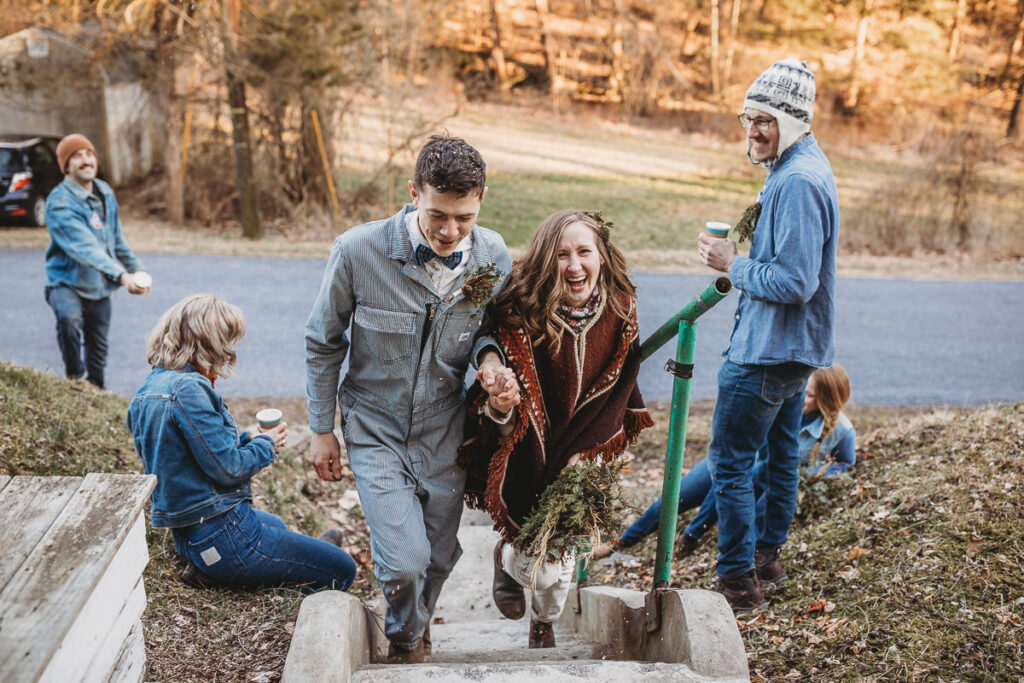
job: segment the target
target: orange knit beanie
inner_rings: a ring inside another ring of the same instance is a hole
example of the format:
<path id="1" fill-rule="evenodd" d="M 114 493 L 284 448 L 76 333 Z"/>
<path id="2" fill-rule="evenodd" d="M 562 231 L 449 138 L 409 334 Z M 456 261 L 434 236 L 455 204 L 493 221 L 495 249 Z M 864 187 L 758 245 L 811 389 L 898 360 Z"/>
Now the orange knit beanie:
<path id="1" fill-rule="evenodd" d="M 67 164 L 70 158 L 77 152 L 83 149 L 91 150 L 94 155 L 98 156 L 92 143 L 84 136 L 80 134 L 74 133 L 66 136 L 61 139 L 57 146 L 56 153 L 59 166 L 62 173 L 67 173 Z"/>

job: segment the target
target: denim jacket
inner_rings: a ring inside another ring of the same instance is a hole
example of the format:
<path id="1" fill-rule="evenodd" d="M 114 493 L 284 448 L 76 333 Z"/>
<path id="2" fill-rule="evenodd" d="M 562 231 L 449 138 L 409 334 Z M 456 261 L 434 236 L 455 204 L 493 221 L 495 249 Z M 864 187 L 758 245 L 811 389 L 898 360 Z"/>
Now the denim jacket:
<path id="1" fill-rule="evenodd" d="M 207 378 L 187 364 L 184 370 L 153 369 L 130 403 L 127 422 L 146 472 L 157 476 L 158 481 L 152 496 L 152 526 L 156 528 L 188 526 L 223 513 L 245 500 L 251 500 L 250 477 L 275 460 L 275 450 L 272 438 L 262 434 L 252 438 L 247 431 L 239 435 L 231 414 Z"/>
<path id="2" fill-rule="evenodd" d="M 497 294 L 511 270 L 510 257 L 500 234 L 479 226 L 473 226 L 473 245 L 466 268 L 448 294 L 440 294 L 425 269 L 416 262 L 404 217 L 414 208 L 410 203 L 391 218 L 351 228 L 335 240 L 320 289 L 305 327 L 307 383 L 310 428 L 317 434 L 332 431 L 339 398 L 373 413 L 379 427 L 403 441 L 414 425 L 427 417 L 461 411 L 465 396 L 464 379 L 470 359 L 476 357 L 489 339 L 480 335 L 487 302 L 476 305 L 465 296 L 460 287 L 481 267 L 493 262 L 504 276 L 492 290 Z M 347 374 L 339 388 L 340 370 L 347 355 L 349 361 Z"/>
<path id="3" fill-rule="evenodd" d="M 51 240 L 45 256 L 46 264 L 47 287 L 66 286 L 72 289 L 82 298 L 96 300 L 108 297 L 119 285 L 119 278 L 126 272 L 135 272 L 144 268 L 124 239 L 115 196 L 109 185 L 99 179 L 93 180 L 94 188 L 103 199 L 89 193 L 66 176 L 51 192 L 46 201 L 46 223 Z"/>
<path id="4" fill-rule="evenodd" d="M 831 166 L 811 133 L 784 152 L 768 173 L 760 197 L 762 209 L 753 237 L 749 257 L 738 256 L 733 260 L 729 274 L 734 285 L 742 291 L 737 307 L 733 332 L 725 357 L 736 364 L 767 365 L 796 362 L 815 367 L 829 367 L 834 360 L 834 293 L 836 274 L 836 254 L 839 226 L 839 203 Z"/>
<path id="5" fill-rule="evenodd" d="M 822 440 L 821 436 L 824 426 L 824 417 L 819 414 L 810 420 L 806 415 L 798 436 L 798 451 L 800 455 L 800 464 L 811 472 L 815 472 L 825 464 L 829 465 L 824 474 L 828 476 L 852 468 L 856 460 L 854 447 L 855 431 L 851 421 L 844 413 L 840 411 L 836 427 Z M 813 448 L 821 439 L 821 444 L 814 462 L 810 460 L 813 454 Z M 849 444 L 843 444 L 848 438 Z"/>

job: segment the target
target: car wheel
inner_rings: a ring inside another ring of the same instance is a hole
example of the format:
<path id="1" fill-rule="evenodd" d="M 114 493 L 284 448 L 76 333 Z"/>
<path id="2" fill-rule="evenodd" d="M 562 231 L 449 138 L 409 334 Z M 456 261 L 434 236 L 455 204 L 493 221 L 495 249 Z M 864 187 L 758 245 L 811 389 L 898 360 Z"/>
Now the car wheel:
<path id="1" fill-rule="evenodd" d="M 42 197 L 36 197 L 32 205 L 31 214 L 31 220 L 33 225 L 41 227 L 45 226 L 46 200 Z"/>

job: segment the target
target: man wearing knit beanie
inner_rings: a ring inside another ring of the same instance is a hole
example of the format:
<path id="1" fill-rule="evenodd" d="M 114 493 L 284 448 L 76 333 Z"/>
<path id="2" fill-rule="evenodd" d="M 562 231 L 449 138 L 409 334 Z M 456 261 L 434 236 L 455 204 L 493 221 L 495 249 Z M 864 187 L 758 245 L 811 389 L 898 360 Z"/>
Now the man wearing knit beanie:
<path id="1" fill-rule="evenodd" d="M 836 250 L 839 227 L 839 204 L 831 166 L 810 130 L 815 94 L 814 76 L 805 62 L 784 59 L 765 70 L 747 90 L 739 120 L 746 131 L 747 159 L 769 170 L 756 202 L 745 212 L 741 234 L 753 232 L 749 256 L 739 255 L 736 241 L 700 234 L 697 253 L 705 264 L 728 275 L 741 292 L 729 347 L 718 377 L 719 391 L 714 410 L 708 458 L 719 521 L 718 589 L 737 612 L 751 610 L 764 601 L 764 588 L 776 587 L 787 579 L 778 555 L 786 539 L 796 504 L 799 460 L 797 438 L 801 426 L 804 389 L 812 370 L 831 366 L 834 360 L 834 295 Z M 757 458 L 765 495 L 764 505 L 755 505 L 753 478 Z"/>
<path id="2" fill-rule="evenodd" d="M 99 164 L 94 146 L 84 135 L 72 134 L 62 138 L 57 147 L 58 163 L 66 176 L 51 192 L 46 202 L 46 223 L 51 241 L 46 253 L 46 299 L 55 314 L 58 345 L 64 362 L 67 377 L 101 389 L 104 385 L 111 308 L 110 295 L 120 285 L 132 294 L 147 295 L 152 281 L 123 237 L 116 199 L 109 185 L 96 177 Z"/>

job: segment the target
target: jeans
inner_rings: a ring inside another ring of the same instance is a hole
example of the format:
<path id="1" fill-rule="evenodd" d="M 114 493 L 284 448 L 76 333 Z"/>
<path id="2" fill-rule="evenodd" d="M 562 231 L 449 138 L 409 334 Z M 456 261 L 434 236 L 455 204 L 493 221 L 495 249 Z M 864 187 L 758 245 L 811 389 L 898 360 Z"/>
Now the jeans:
<path id="1" fill-rule="evenodd" d="M 697 513 L 684 532 L 685 535 L 695 540 L 701 538 L 706 531 L 716 525 L 718 520 L 717 507 L 717 500 L 713 489 L 709 484 L 708 491 Z M 756 505 L 756 514 L 758 537 L 763 533 L 764 525 L 765 500 L 763 475 L 764 471 L 764 462 L 759 451 L 758 458 L 755 463 L 753 480 Z"/>
<path id="2" fill-rule="evenodd" d="M 678 515 L 702 504 L 711 489 L 711 478 L 708 467 L 707 458 L 703 458 L 681 478 L 679 489 Z M 621 546 L 626 547 L 634 545 L 658 528 L 660 516 L 661 497 L 649 506 L 642 516 L 632 523 L 622 534 L 619 540 Z M 690 526 L 694 526 L 695 519 Z"/>
<path id="3" fill-rule="evenodd" d="M 794 362 L 775 365 L 738 365 L 726 359 L 718 375 L 719 390 L 713 414 L 708 458 L 719 521 L 719 552 L 716 571 L 722 579 L 732 579 L 753 569 L 755 547 L 774 548 L 785 543 L 797 500 L 799 457 L 797 438 L 799 431 L 806 380 L 813 371 L 812 367 Z M 758 529 L 754 485 L 755 457 L 763 446 L 764 530 Z"/>
<path id="4" fill-rule="evenodd" d="M 65 375 L 69 378 L 78 378 L 84 375 L 88 381 L 100 388 L 104 387 L 104 376 L 108 347 L 107 337 L 111 314 L 111 303 L 109 297 L 96 300 L 82 298 L 73 290 L 67 287 L 46 287 L 45 296 L 56 317 L 57 339 L 65 367 Z M 85 364 L 82 358 L 83 336 L 85 348 Z"/>
<path id="5" fill-rule="evenodd" d="M 323 588 L 348 590 L 356 573 L 356 563 L 345 551 L 330 543 L 288 530 L 284 522 L 276 516 L 266 512 L 253 509 L 248 502 L 242 502 L 227 512 L 194 525 L 173 529 L 174 544 L 177 553 L 194 564 L 204 575 L 219 584 L 231 587 L 257 587 L 265 585 L 298 584 L 310 589 Z"/>

